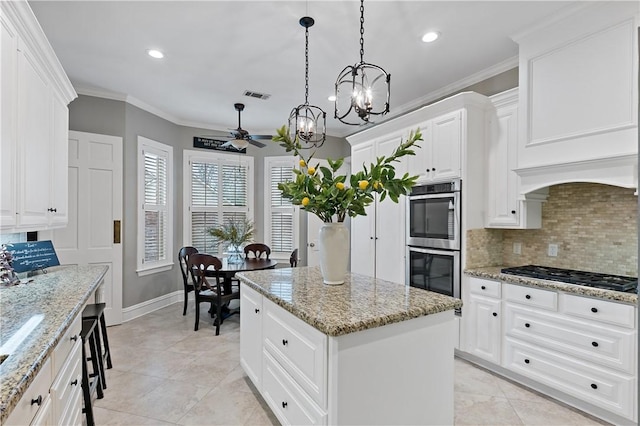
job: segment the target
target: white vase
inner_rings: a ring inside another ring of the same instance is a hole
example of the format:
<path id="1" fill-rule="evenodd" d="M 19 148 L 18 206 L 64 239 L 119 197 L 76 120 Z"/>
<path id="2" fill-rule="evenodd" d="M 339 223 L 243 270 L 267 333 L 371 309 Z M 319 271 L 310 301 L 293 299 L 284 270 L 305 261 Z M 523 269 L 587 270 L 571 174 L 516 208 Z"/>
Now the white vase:
<path id="1" fill-rule="evenodd" d="M 330 285 L 338 285 L 344 283 L 349 259 L 350 246 L 349 229 L 341 222 L 335 223 L 324 223 L 320 229 L 319 236 L 320 265 L 324 283 Z"/>

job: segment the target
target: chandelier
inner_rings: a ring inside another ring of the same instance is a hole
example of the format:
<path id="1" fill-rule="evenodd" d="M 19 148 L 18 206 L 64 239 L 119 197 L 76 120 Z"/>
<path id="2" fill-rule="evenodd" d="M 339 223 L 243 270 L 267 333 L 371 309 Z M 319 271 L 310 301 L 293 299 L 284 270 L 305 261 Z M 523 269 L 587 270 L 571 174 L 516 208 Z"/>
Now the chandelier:
<path id="1" fill-rule="evenodd" d="M 354 65 L 345 67 L 340 73 L 335 84 L 335 118 L 345 124 L 356 125 L 370 123 L 371 116 L 381 116 L 389 112 L 390 84 L 390 75 L 382 67 L 364 62 L 364 0 L 361 0 L 360 13 L 360 62 Z"/>
<path id="2" fill-rule="evenodd" d="M 326 136 L 326 112 L 319 107 L 310 105 L 308 101 L 309 83 L 309 67 L 308 52 L 309 27 L 313 26 L 315 22 L 313 18 L 307 16 L 301 18 L 298 23 L 305 28 L 305 102 L 292 110 L 289 119 L 289 131 L 292 141 L 297 137 L 302 148 L 320 147 L 324 143 Z"/>

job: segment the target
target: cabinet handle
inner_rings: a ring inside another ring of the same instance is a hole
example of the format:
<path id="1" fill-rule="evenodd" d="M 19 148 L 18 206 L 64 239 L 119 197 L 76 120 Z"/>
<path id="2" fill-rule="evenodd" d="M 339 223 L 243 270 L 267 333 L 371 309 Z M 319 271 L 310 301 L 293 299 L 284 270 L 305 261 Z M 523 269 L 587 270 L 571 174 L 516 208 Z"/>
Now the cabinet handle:
<path id="1" fill-rule="evenodd" d="M 487 289 L 486 288 L 486 286 L 482 285 L 481 288 L 483 290 Z"/>
<path id="2" fill-rule="evenodd" d="M 511 213 L 512 214 L 516 214 L 516 210 L 512 210 Z"/>
<path id="3" fill-rule="evenodd" d="M 76 379 L 69 384 L 72 386 L 76 386 L 78 383 L 78 379 Z"/>
<path id="4" fill-rule="evenodd" d="M 531 299 L 531 297 L 528 293 L 527 295 L 525 295 L 526 300 L 527 299 Z"/>
<path id="5" fill-rule="evenodd" d="M 47 211 L 52 212 L 57 212 L 57 208 L 48 208 Z"/>
<path id="6" fill-rule="evenodd" d="M 75 342 L 76 340 L 77 342 L 78 336 L 76 335 L 73 336 L 72 337 L 71 335 L 70 340 Z"/>
<path id="7" fill-rule="evenodd" d="M 371 240 L 373 240 L 373 237 L 370 237 Z"/>
<path id="8" fill-rule="evenodd" d="M 256 314 L 260 312 L 260 309 L 256 308 L 255 307 L 255 312 Z"/>
<path id="9" fill-rule="evenodd" d="M 592 344 L 593 347 L 598 347 L 599 345 L 597 341 L 593 341 Z"/>
<path id="10" fill-rule="evenodd" d="M 524 361 L 527 365 L 528 363 L 529 365 L 530 361 L 529 359 L 525 359 Z"/>
<path id="11" fill-rule="evenodd" d="M 285 408 L 287 407 L 288 403 L 284 401 L 282 403 L 282 407 Z"/>
<path id="12" fill-rule="evenodd" d="M 37 404 L 36 405 L 40 406 L 42 402 L 42 397 L 40 394 L 36 399 L 32 399 L 31 401 L 31 405 Z"/>
<path id="13" fill-rule="evenodd" d="M 596 313 L 598 312 L 598 309 L 596 307 L 592 307 L 591 310 L 591 312 Z"/>
<path id="14" fill-rule="evenodd" d="M 496 317 L 499 315 L 495 312 L 494 312 L 491 314 L 495 317 Z"/>
<path id="15" fill-rule="evenodd" d="M 430 170 L 435 171 L 436 171 L 436 168 L 433 168 Z"/>
<path id="16" fill-rule="evenodd" d="M 530 324 L 529 323 L 525 323 L 525 327 L 528 328 L 530 327 Z"/>
<path id="17" fill-rule="evenodd" d="M 596 389 L 598 388 L 597 384 L 593 383 L 590 385 L 592 389 Z"/>
<path id="18" fill-rule="evenodd" d="M 282 343 L 285 347 L 288 343 L 288 340 L 284 339 L 283 338 Z"/>

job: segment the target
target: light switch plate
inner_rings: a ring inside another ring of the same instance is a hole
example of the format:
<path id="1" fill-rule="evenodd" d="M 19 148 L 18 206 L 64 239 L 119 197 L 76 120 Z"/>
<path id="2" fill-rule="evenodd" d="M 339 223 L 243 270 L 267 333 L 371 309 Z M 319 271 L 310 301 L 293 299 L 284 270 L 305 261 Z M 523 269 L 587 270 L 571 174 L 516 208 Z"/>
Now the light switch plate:
<path id="1" fill-rule="evenodd" d="M 548 256 L 553 257 L 557 257 L 558 255 L 558 245 L 556 244 L 549 244 L 548 247 Z"/>
<path id="2" fill-rule="evenodd" d="M 522 243 L 518 242 L 514 242 L 513 245 L 513 253 L 519 255 L 521 254 L 522 250 Z"/>

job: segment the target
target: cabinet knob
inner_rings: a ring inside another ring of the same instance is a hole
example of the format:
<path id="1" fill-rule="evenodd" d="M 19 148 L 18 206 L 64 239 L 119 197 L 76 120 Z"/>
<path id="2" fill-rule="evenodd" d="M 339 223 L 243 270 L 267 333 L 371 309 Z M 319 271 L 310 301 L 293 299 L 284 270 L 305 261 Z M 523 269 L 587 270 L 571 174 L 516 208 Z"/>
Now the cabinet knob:
<path id="1" fill-rule="evenodd" d="M 435 171 L 436 171 L 436 168 L 433 168 L 430 170 Z"/>
<path id="2" fill-rule="evenodd" d="M 486 288 L 486 286 L 482 285 L 481 288 L 483 290 L 487 289 Z"/>
<path id="3" fill-rule="evenodd" d="M 592 307 L 591 310 L 591 312 L 596 313 L 598 312 L 598 309 L 596 307 Z"/>
<path id="4" fill-rule="evenodd" d="M 598 388 L 597 384 L 593 383 L 590 385 L 592 389 L 596 389 Z"/>
<path id="5" fill-rule="evenodd" d="M 531 295 L 528 294 L 526 295 L 525 296 L 526 299 L 531 299 Z"/>
<path id="6" fill-rule="evenodd" d="M 511 213 L 512 214 L 516 214 L 516 210 L 512 210 Z"/>
<path id="7" fill-rule="evenodd" d="M 282 343 L 285 347 L 288 343 L 288 340 L 284 339 L 283 338 Z"/>
<path id="8" fill-rule="evenodd" d="M 528 363 L 529 365 L 530 361 L 529 359 L 525 359 L 524 361 L 527 365 Z"/>
<path id="9" fill-rule="evenodd" d="M 496 317 L 499 315 L 495 312 L 494 312 L 491 314 L 495 317 Z"/>
<path id="10" fill-rule="evenodd" d="M 597 341 L 593 341 L 592 344 L 593 347 L 598 347 L 599 345 Z"/>
<path id="11" fill-rule="evenodd" d="M 288 403 L 284 401 L 282 403 L 282 407 L 285 408 L 287 407 Z"/>
<path id="12" fill-rule="evenodd" d="M 255 307 L 255 312 L 256 314 L 260 312 L 260 309 L 256 308 Z"/>
<path id="13" fill-rule="evenodd" d="M 73 336 L 72 337 L 71 335 L 70 340 L 75 342 L 76 340 L 77 342 L 78 336 L 76 335 Z"/>
<path id="14" fill-rule="evenodd" d="M 37 395 L 39 396 L 35 399 L 32 399 L 31 401 L 31 405 L 37 404 L 36 405 L 40 406 L 42 402 L 42 397 L 41 395 Z"/>
<path id="15" fill-rule="evenodd" d="M 525 327 L 528 328 L 530 327 L 530 324 L 529 323 L 525 323 Z"/>
<path id="16" fill-rule="evenodd" d="M 47 211 L 52 212 L 57 212 L 57 208 L 48 208 Z"/>
<path id="17" fill-rule="evenodd" d="M 76 386 L 78 383 L 78 379 L 76 379 L 69 384 L 72 386 Z"/>

